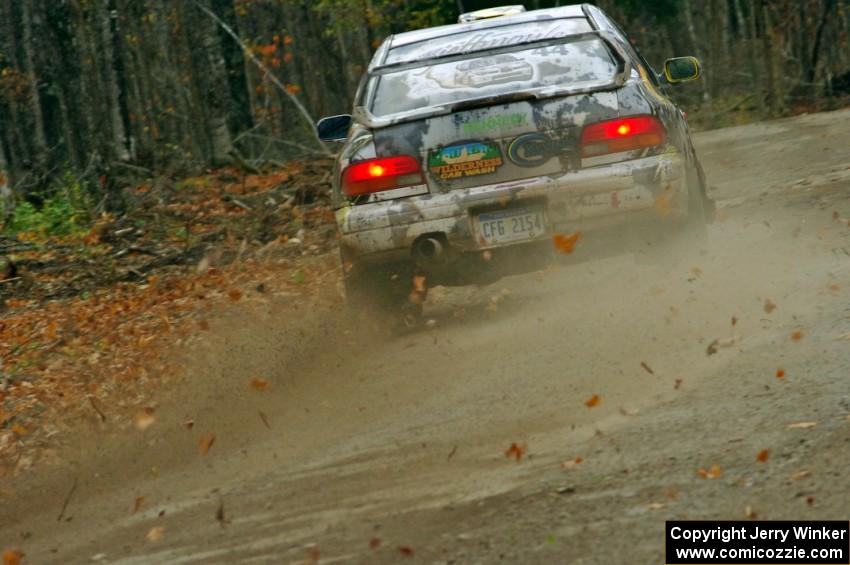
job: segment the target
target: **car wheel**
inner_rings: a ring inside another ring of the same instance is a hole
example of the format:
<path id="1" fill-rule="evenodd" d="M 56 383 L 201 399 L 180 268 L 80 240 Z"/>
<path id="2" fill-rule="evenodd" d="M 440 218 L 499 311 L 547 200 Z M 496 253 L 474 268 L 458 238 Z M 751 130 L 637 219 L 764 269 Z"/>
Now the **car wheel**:
<path id="1" fill-rule="evenodd" d="M 421 322 L 425 291 L 415 292 L 413 281 L 414 272 L 412 268 L 405 265 L 364 265 L 355 263 L 349 267 L 344 275 L 344 282 L 348 311 L 355 321 L 360 324 L 366 322 L 372 325 L 378 330 L 388 330 L 395 333 L 416 328 Z"/>
<path id="2" fill-rule="evenodd" d="M 697 255 L 704 250 L 708 242 L 708 232 L 709 212 L 706 208 L 706 201 L 700 177 L 694 168 L 690 168 L 687 177 L 688 189 L 688 216 L 685 222 L 660 232 L 645 246 L 635 254 L 636 262 L 641 263 L 669 266 L 674 266 Z"/>

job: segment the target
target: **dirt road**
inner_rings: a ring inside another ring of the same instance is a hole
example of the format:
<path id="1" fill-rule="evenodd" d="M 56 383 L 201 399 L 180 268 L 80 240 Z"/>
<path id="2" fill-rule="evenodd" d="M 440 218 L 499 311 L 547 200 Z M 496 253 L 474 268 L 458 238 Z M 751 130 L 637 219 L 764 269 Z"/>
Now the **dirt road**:
<path id="1" fill-rule="evenodd" d="M 710 228 L 710 246 L 673 270 L 636 264 L 631 257 L 616 257 L 504 280 L 483 289 L 436 290 L 427 309 L 437 327 L 409 336 L 381 342 L 335 322 L 334 314 L 296 311 L 289 304 L 258 305 L 219 322 L 215 336 L 186 353 L 194 366 L 187 383 L 148 430 L 92 437 L 84 451 L 51 479 L 50 486 L 34 490 L 25 483 L 10 485 L 0 507 L 0 547 L 19 546 L 30 563 L 530 563 L 662 563 L 665 519 L 846 519 L 850 487 L 850 306 L 850 199 L 850 110 L 711 132 L 696 141 L 720 207 L 720 220 Z M 244 385 L 253 374 L 269 379 L 269 388 L 261 393 Z M 199 455 L 197 443 L 204 434 L 216 435 L 207 455 Z M 504 455 L 513 443 L 523 452 L 519 462 Z"/>

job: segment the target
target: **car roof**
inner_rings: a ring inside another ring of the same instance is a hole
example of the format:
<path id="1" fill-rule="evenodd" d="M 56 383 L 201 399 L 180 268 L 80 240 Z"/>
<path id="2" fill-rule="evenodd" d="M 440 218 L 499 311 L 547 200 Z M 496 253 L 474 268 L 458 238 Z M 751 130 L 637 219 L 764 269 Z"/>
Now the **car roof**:
<path id="1" fill-rule="evenodd" d="M 533 10 L 519 14 L 475 21 L 467 23 L 446 25 L 401 33 L 391 36 L 387 41 L 387 49 L 393 49 L 399 47 L 446 36 L 529 22 L 566 18 L 587 18 L 583 4 L 578 4 L 548 9 Z"/>

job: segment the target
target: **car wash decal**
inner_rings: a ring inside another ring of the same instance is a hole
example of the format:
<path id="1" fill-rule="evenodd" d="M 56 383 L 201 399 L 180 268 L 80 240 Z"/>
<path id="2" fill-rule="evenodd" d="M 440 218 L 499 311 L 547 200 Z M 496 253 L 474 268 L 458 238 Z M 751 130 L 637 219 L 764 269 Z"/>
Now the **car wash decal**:
<path id="1" fill-rule="evenodd" d="M 447 147 L 434 151 L 430 154 L 428 163 L 430 171 L 440 180 L 450 180 L 468 177 L 495 173 L 498 168 L 502 166 L 503 162 L 499 148 L 495 143 L 485 142 L 470 142 Z"/>

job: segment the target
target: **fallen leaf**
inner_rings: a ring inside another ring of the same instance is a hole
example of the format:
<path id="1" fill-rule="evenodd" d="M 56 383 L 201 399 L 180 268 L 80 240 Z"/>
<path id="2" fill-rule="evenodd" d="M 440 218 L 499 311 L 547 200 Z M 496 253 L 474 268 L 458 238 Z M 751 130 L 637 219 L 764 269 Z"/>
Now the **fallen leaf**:
<path id="1" fill-rule="evenodd" d="M 308 563 L 318 564 L 320 559 L 320 551 L 317 546 L 313 545 L 307 549 Z"/>
<path id="2" fill-rule="evenodd" d="M 766 299 L 764 305 L 764 309 L 765 313 L 770 314 L 776 310 L 778 308 L 776 304 L 774 303 L 769 299 Z"/>
<path id="3" fill-rule="evenodd" d="M 757 461 L 761 463 L 765 463 L 768 461 L 770 454 L 770 450 L 768 449 L 763 449 L 758 453 L 757 457 Z"/>
<path id="4" fill-rule="evenodd" d="M 651 375 L 655 374 L 651 367 L 645 362 L 641 362 L 640 366 L 647 372 Z"/>
<path id="5" fill-rule="evenodd" d="M 21 437 L 27 435 L 28 431 L 25 427 L 18 423 L 16 423 L 11 426 L 11 430 L 16 436 Z"/>
<path id="6" fill-rule="evenodd" d="M 510 447 L 505 451 L 505 457 L 509 459 L 513 457 L 518 462 L 521 460 L 525 452 L 525 447 L 520 445 L 516 443 L 512 443 Z"/>
<path id="7" fill-rule="evenodd" d="M 427 292 L 426 281 L 426 277 L 422 276 L 413 276 L 413 290 L 417 292 Z"/>
<path id="8" fill-rule="evenodd" d="M 794 473 L 791 477 L 792 480 L 797 481 L 801 480 L 810 476 L 811 472 L 808 470 L 801 470 L 801 471 Z"/>
<path id="9" fill-rule="evenodd" d="M 407 546 L 399 546 L 398 550 L 403 556 L 408 557 L 412 557 L 414 554 L 414 550 L 411 548 Z"/>
<path id="10" fill-rule="evenodd" d="M 813 506 L 815 502 L 815 498 L 813 496 L 809 496 L 806 498 L 806 502 L 809 506 Z"/>
<path id="11" fill-rule="evenodd" d="M 818 426 L 818 422 L 808 421 L 806 422 L 801 422 L 790 424 L 787 429 L 810 429 Z"/>
<path id="12" fill-rule="evenodd" d="M 194 420 L 185 420 L 182 424 L 187 430 L 191 430 L 193 428 L 195 423 Z"/>
<path id="13" fill-rule="evenodd" d="M 836 284 L 833 284 L 829 287 L 832 292 L 839 292 L 841 289 L 840 285 Z"/>
<path id="14" fill-rule="evenodd" d="M 199 455 L 206 455 L 209 451 L 213 444 L 215 440 L 215 434 L 206 434 L 199 437 L 198 442 Z"/>
<path id="15" fill-rule="evenodd" d="M 719 349 L 724 349 L 729 348 L 733 346 L 737 343 L 738 337 L 732 337 L 724 339 L 716 339 L 708 345 L 706 352 L 708 356 L 718 353 Z"/>
<path id="16" fill-rule="evenodd" d="M 797 330 L 792 333 L 791 336 L 792 341 L 797 342 L 801 341 L 804 335 L 802 331 Z"/>
<path id="17" fill-rule="evenodd" d="M 656 502 L 654 502 L 647 505 L 647 508 L 651 510 L 659 510 L 665 508 L 665 504 Z"/>
<path id="18" fill-rule="evenodd" d="M 581 238 L 581 232 L 576 232 L 570 235 L 558 234 L 553 235 L 553 242 L 556 250 L 561 253 L 566 254 L 572 254 L 574 251 L 577 244 Z"/>
<path id="19" fill-rule="evenodd" d="M 755 519 L 757 518 L 757 514 L 752 507 L 752 506 L 747 505 L 745 508 L 745 516 L 749 519 Z"/>
<path id="20" fill-rule="evenodd" d="M 778 368 L 775 374 L 775 375 L 777 379 L 781 379 L 785 377 L 786 373 L 785 370 L 780 368 L 779 370 Z"/>
<path id="21" fill-rule="evenodd" d="M 258 414 L 261 420 L 266 427 L 267 429 L 271 429 L 268 419 L 266 415 L 263 411 L 258 409 Z"/>
<path id="22" fill-rule="evenodd" d="M 48 324 L 43 333 L 44 338 L 49 341 L 54 341 L 57 337 L 58 323 L 54 320 Z"/>
<path id="23" fill-rule="evenodd" d="M 709 470 L 702 469 L 702 468 L 698 470 L 698 474 L 701 478 L 706 479 L 716 479 L 722 477 L 722 469 L 716 464 L 711 466 Z"/>
<path id="24" fill-rule="evenodd" d="M 374 537 L 370 539 L 369 545 L 370 549 L 377 549 L 381 546 L 381 541 L 378 537 Z"/>
<path id="25" fill-rule="evenodd" d="M 134 416 L 134 422 L 135 426 L 140 432 L 145 430 L 155 423 L 156 419 L 154 415 L 154 409 L 150 407 L 146 407 L 138 410 Z"/>
<path id="26" fill-rule="evenodd" d="M 134 505 L 132 510 L 132 514 L 136 513 L 141 509 L 143 505 L 145 500 L 145 496 L 139 496 L 135 498 Z"/>
<path id="27" fill-rule="evenodd" d="M 164 536 L 165 532 L 165 528 L 161 526 L 157 526 L 150 529 L 146 536 L 146 540 L 149 542 L 153 542 L 160 541 Z"/>
<path id="28" fill-rule="evenodd" d="M 263 391 L 267 389 L 269 384 L 265 379 L 254 377 L 250 383 L 251 387 L 258 391 Z"/>
<path id="29" fill-rule="evenodd" d="M 591 409 L 596 407 L 601 403 L 601 399 L 599 395 L 593 395 L 593 396 L 586 400 L 584 403 L 586 407 Z"/>
<path id="30" fill-rule="evenodd" d="M 202 331 L 206 331 L 210 330 L 210 325 L 208 321 L 206 320 L 200 320 L 198 323 L 199 327 Z"/>
<path id="31" fill-rule="evenodd" d="M 226 520 L 223 499 L 220 499 L 220 503 L 218 508 L 216 512 L 216 521 L 222 526 L 220 527 L 225 527 L 227 522 Z"/>
<path id="32" fill-rule="evenodd" d="M 235 302 L 239 301 L 242 297 L 242 292 L 236 289 L 230 289 L 232 290 L 228 291 L 228 296 L 231 301 Z"/>
<path id="33" fill-rule="evenodd" d="M 692 267 L 691 269 L 691 273 L 696 277 L 700 277 L 703 273 L 702 269 L 698 267 Z"/>
<path id="34" fill-rule="evenodd" d="M 683 379 L 679 378 L 680 379 L 676 379 L 674 386 L 674 390 L 679 390 L 681 387 L 683 383 Z"/>
<path id="35" fill-rule="evenodd" d="M 3 552 L 3 565 L 21 565 L 24 554 L 20 550 L 16 549 L 9 549 Z"/>
<path id="36" fill-rule="evenodd" d="M 731 324 L 733 327 L 736 326 L 738 321 L 737 317 L 733 316 L 732 316 L 731 320 Z"/>
<path id="37" fill-rule="evenodd" d="M 566 461 L 560 464 L 562 470 L 570 470 L 574 469 L 583 463 L 583 458 L 577 457 L 573 460 Z"/>
<path id="38" fill-rule="evenodd" d="M 454 446 L 450 453 L 448 454 L 447 461 L 451 461 L 451 460 L 457 452 L 458 448 L 457 446 Z"/>

